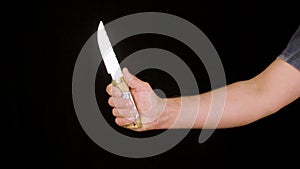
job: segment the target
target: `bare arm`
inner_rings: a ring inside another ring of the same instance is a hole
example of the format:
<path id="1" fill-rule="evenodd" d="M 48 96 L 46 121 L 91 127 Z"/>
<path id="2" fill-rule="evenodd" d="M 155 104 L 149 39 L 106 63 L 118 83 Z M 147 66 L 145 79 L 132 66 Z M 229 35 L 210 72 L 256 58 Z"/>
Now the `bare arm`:
<path id="1" fill-rule="evenodd" d="M 235 127 L 245 125 L 272 114 L 276 112 L 283 107 L 300 97 L 300 72 L 289 64 L 277 58 L 268 68 L 258 75 L 250 80 L 237 82 L 226 86 L 226 90 L 227 94 L 225 104 L 223 115 L 217 128 L 222 128 Z M 205 93 L 198 96 L 186 97 L 192 105 L 196 105 L 197 103 L 192 104 L 193 100 L 198 100 L 194 97 L 200 97 L 200 106 L 197 119 L 193 128 L 202 128 L 205 120 L 208 114 L 211 101 L 212 91 Z M 171 116 L 178 116 L 174 112 L 180 108 L 180 98 L 168 99 L 166 107 L 162 121 L 168 122 L 175 118 Z M 182 107 L 183 113 L 189 114 L 191 107 Z M 182 128 L 189 121 L 183 121 L 178 124 L 182 124 L 182 126 L 174 126 L 174 127 Z M 217 89 L 213 92 L 218 92 L 224 89 Z M 187 117 L 186 119 L 192 120 Z"/>
<path id="2" fill-rule="evenodd" d="M 145 128 L 139 130 L 145 130 L 166 128 L 170 128 L 178 115 L 180 108 L 185 118 L 179 118 L 176 124 L 173 128 L 184 128 L 194 121 L 190 112 L 196 109 L 192 106 L 199 104 L 198 115 L 194 124 L 193 128 L 203 128 L 203 125 L 208 115 L 211 100 L 212 92 L 220 92 L 225 89 L 227 93 L 223 115 L 217 127 L 222 128 L 235 127 L 245 125 L 272 114 L 276 112 L 283 107 L 300 97 L 300 71 L 280 59 L 276 59 L 273 63 L 266 68 L 263 72 L 250 80 L 237 82 L 216 90 L 194 96 L 178 98 L 162 99 L 152 96 L 154 95 L 150 85 L 135 78 L 127 72 L 124 72 L 126 80 L 132 88 L 134 97 L 138 108 L 142 115 L 142 120 L 144 115 L 148 121 L 144 123 Z M 116 120 L 118 125 L 124 125 L 130 123 L 129 117 L 126 120 L 126 106 L 120 104 L 114 99 L 110 99 L 109 104 L 117 108 L 113 110 L 114 115 L 120 120 Z M 112 92 L 112 87 L 108 85 L 107 92 L 114 97 L 111 98 L 117 98 L 121 95 L 111 93 L 118 93 L 116 92 Z M 180 107 L 180 99 L 184 99 L 190 104 L 184 107 Z M 199 99 L 200 98 L 200 103 L 195 102 Z"/>

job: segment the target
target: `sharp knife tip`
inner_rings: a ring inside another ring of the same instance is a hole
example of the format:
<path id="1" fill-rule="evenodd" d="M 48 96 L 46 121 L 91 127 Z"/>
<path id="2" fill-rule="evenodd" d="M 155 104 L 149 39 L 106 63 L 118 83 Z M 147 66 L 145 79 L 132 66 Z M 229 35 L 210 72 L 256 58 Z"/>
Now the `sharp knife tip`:
<path id="1" fill-rule="evenodd" d="M 98 30 L 99 30 L 103 28 L 104 28 L 103 22 L 101 20 L 98 28 Z"/>

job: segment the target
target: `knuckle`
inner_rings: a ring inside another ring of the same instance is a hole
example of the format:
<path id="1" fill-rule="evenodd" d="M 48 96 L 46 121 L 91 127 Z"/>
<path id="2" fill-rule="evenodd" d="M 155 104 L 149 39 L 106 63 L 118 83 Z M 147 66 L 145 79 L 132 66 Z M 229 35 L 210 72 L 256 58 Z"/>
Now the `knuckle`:
<path id="1" fill-rule="evenodd" d="M 115 122 L 117 125 L 121 125 L 119 123 L 119 118 L 115 118 Z"/>
<path id="2" fill-rule="evenodd" d="M 106 92 L 110 95 L 111 95 L 111 85 L 108 85 L 106 88 Z"/>
<path id="3" fill-rule="evenodd" d="M 113 98 L 111 96 L 108 100 L 108 104 L 113 107 L 114 106 L 113 102 Z"/>
<path id="4" fill-rule="evenodd" d="M 115 116 L 119 115 L 118 114 L 117 109 L 115 108 L 112 109 L 112 114 Z"/>
<path id="5" fill-rule="evenodd" d="M 124 125 L 124 121 L 123 118 L 116 118 L 115 120 L 116 124 L 120 126 Z"/>
<path id="6" fill-rule="evenodd" d="M 149 89 L 150 85 L 148 82 L 142 82 L 142 84 L 144 87 L 148 87 Z"/>

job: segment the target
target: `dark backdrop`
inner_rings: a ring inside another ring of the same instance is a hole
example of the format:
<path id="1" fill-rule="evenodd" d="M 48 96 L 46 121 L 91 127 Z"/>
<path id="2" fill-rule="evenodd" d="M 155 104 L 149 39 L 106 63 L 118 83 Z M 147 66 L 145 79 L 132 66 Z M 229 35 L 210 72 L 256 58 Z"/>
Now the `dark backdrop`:
<path id="1" fill-rule="evenodd" d="M 13 19 L 23 28 L 17 31 L 22 33 L 21 39 L 22 55 L 18 57 L 18 67 L 9 80 L 13 81 L 13 92 L 9 99 L 10 115 L 8 129 L 8 168 L 20 167 L 25 168 L 158 168 L 166 167 L 183 168 L 193 167 L 198 168 L 218 167 L 233 168 L 271 167 L 280 165 L 289 166 L 298 165 L 299 141 L 298 135 L 299 99 L 281 110 L 275 114 L 243 127 L 217 130 L 207 142 L 199 144 L 197 140 L 201 130 L 191 130 L 187 137 L 179 144 L 172 149 L 158 156 L 141 159 L 133 159 L 117 156 L 106 151 L 97 146 L 85 133 L 78 122 L 72 103 L 72 75 L 75 62 L 82 47 L 88 38 L 96 32 L 99 21 L 102 20 L 106 23 L 123 16 L 134 13 L 151 11 L 168 13 L 184 18 L 199 27 L 209 38 L 218 52 L 223 63 L 228 84 L 234 82 L 251 78 L 266 68 L 283 50 L 300 23 L 299 9 L 293 1 L 274 1 L 270 3 L 258 1 L 232 1 L 228 2 L 218 1 L 203 1 L 195 2 L 181 1 L 177 2 L 153 1 L 100 1 L 52 2 L 25 2 L 17 5 L 18 16 Z M 206 72 L 201 61 L 197 60 L 195 54 L 180 42 L 167 37 L 156 35 L 139 35 L 125 40 L 115 46 L 116 53 L 121 60 L 132 52 L 149 47 L 156 47 L 165 49 L 173 52 L 183 59 L 191 68 L 196 76 L 200 92 L 210 91 L 210 86 Z M 162 89 L 168 97 L 179 96 L 174 80 L 165 73 L 154 70 L 139 72 L 138 77 L 149 82 L 153 87 Z M 102 102 L 103 106 L 110 110 L 106 102 L 107 96 L 104 91 L 105 84 L 97 78 L 95 83 L 98 102 Z M 126 134 L 135 134 L 118 129 L 113 122 L 113 117 L 106 111 L 107 120 L 115 128 Z M 105 83 L 110 81 L 109 76 L 104 75 L 102 63 L 98 72 L 99 76 L 106 76 Z M 154 135 L 160 131 L 152 131 L 137 135 L 143 137 Z M 187 59 L 187 55 L 194 56 Z"/>

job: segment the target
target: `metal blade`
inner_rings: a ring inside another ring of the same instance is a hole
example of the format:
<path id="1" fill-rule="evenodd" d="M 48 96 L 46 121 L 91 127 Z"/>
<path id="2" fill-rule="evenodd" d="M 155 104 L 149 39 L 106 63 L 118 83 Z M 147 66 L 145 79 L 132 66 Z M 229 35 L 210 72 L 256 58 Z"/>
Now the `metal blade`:
<path id="1" fill-rule="evenodd" d="M 123 76 L 119 63 L 114 52 L 108 36 L 105 29 L 102 21 L 101 20 L 97 31 L 97 39 L 99 48 L 103 59 L 108 73 L 111 74 L 112 79 L 115 80 Z"/>

